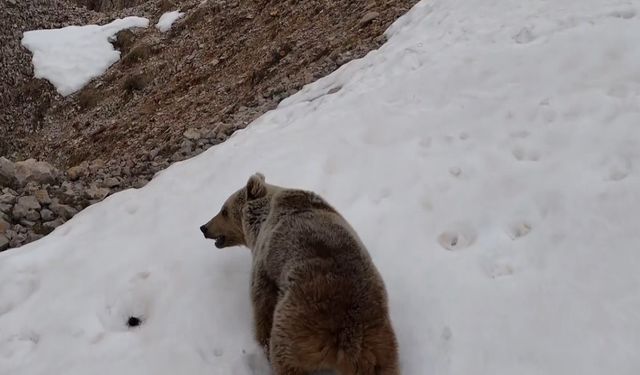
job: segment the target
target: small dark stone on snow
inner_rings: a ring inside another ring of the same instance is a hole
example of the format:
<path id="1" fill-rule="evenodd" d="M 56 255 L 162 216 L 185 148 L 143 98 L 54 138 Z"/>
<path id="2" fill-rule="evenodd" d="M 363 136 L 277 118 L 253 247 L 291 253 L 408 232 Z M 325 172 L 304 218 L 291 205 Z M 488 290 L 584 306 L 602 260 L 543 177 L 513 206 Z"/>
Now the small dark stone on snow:
<path id="1" fill-rule="evenodd" d="M 129 317 L 127 324 L 130 327 L 136 327 L 140 325 L 141 323 L 141 319 L 137 317 Z"/>

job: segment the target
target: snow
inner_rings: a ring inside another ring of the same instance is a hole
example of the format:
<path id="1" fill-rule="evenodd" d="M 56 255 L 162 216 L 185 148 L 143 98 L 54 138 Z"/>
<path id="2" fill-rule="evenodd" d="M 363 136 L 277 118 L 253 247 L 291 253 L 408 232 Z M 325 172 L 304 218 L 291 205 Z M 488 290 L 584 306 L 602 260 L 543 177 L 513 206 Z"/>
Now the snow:
<path id="1" fill-rule="evenodd" d="M 0 373 L 21 375 L 52 374 L 268 374 L 268 366 L 252 338 L 249 287 L 250 254 L 246 249 L 217 250 L 197 229 L 217 211 L 223 201 L 255 171 L 262 171 L 270 183 L 316 190 L 338 208 L 361 235 L 387 283 L 392 317 L 400 343 L 403 374 L 610 374 L 640 374 L 640 258 L 637 245 L 640 241 L 640 49 L 636 48 L 640 27 L 637 7 L 628 1 L 564 0 L 430 0 L 419 3 L 388 30 L 389 41 L 379 49 L 312 84 L 226 141 L 193 159 L 176 164 L 156 176 L 144 189 L 123 191 L 87 209 L 40 241 L 0 254 Z M 125 323 L 128 316 L 142 316 L 142 326 L 127 330 Z"/>
<path id="2" fill-rule="evenodd" d="M 136 17 L 126 17 L 122 19 L 117 19 L 105 25 L 70 26 L 58 29 L 38 30 L 25 32 L 22 41 L 22 45 L 31 51 L 35 78 L 44 78 L 51 82 L 59 93 L 64 96 L 71 94 L 81 89 L 92 79 L 101 75 L 120 58 L 120 52 L 114 49 L 109 39 L 122 30 L 137 27 L 147 28 L 149 22 L 146 18 Z"/>
<path id="3" fill-rule="evenodd" d="M 184 15 L 184 13 L 177 11 L 170 11 L 172 12 L 167 12 L 161 15 L 160 19 L 156 25 L 156 27 L 159 31 L 164 32 L 169 31 L 173 23 Z"/>

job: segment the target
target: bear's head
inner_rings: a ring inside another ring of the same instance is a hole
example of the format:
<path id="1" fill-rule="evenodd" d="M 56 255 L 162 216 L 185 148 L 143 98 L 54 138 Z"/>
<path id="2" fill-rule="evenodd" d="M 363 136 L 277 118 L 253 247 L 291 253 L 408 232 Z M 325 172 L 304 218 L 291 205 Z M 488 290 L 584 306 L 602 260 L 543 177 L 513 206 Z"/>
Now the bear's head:
<path id="1" fill-rule="evenodd" d="M 243 208 L 248 201 L 264 197 L 267 193 L 267 186 L 265 182 L 265 177 L 260 173 L 256 173 L 250 177 L 245 186 L 234 193 L 227 199 L 218 213 L 209 221 L 200 227 L 200 229 L 206 238 L 215 240 L 215 246 L 219 248 L 241 245 L 246 245 L 246 241 L 243 229 L 242 218 Z"/>

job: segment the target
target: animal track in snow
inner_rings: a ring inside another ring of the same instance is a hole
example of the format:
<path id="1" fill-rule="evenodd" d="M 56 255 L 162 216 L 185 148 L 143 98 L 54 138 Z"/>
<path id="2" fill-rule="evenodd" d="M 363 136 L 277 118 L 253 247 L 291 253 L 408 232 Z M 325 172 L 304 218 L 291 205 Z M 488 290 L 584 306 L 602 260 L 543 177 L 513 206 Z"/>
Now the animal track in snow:
<path id="1" fill-rule="evenodd" d="M 6 270 L 0 273 L 7 275 L 6 278 L 0 279 L 0 316 L 8 312 L 26 300 L 38 289 L 40 282 L 36 275 L 36 270 L 32 269 L 25 269 L 12 274 Z"/>
<path id="2" fill-rule="evenodd" d="M 419 141 L 419 146 L 426 149 L 431 147 L 432 142 L 432 138 L 427 136 L 428 137 L 421 137 Z"/>
<path id="3" fill-rule="evenodd" d="M 430 137 L 420 137 L 417 144 L 417 151 L 416 149 L 417 154 L 421 157 L 427 157 L 429 154 L 432 143 L 432 138 Z"/>
<path id="4" fill-rule="evenodd" d="M 19 334 L 15 334 L 3 339 L 0 339 L 0 357 L 14 360 L 23 358 L 30 353 L 40 340 L 40 336 L 33 332 L 24 332 Z"/>
<path id="5" fill-rule="evenodd" d="M 527 27 L 523 27 L 517 34 L 513 36 L 513 40 L 517 43 L 520 44 L 526 44 L 531 42 L 536 39 L 536 38 L 530 28 Z"/>
<path id="6" fill-rule="evenodd" d="M 457 167 L 451 167 L 449 168 L 449 172 L 452 176 L 457 177 L 459 177 L 460 176 L 462 172 L 461 168 Z"/>
<path id="7" fill-rule="evenodd" d="M 433 203 L 429 196 L 424 195 L 420 200 L 420 204 L 424 211 L 432 211 L 434 207 Z"/>
<path id="8" fill-rule="evenodd" d="M 519 130 L 511 132 L 508 134 L 513 138 L 526 138 L 530 136 L 530 132 L 526 130 Z"/>
<path id="9" fill-rule="evenodd" d="M 408 48 L 401 52 L 402 57 L 401 58 L 400 64 L 410 70 L 415 70 L 421 67 L 423 63 L 419 58 L 420 52 L 415 50 L 411 48 Z"/>
<path id="10" fill-rule="evenodd" d="M 146 271 L 135 274 L 130 280 L 128 284 L 122 288 L 124 290 L 114 290 L 107 296 L 104 310 L 98 313 L 99 319 L 105 329 L 112 331 L 124 331 L 134 329 L 142 325 L 144 325 L 149 316 L 151 309 L 153 293 L 147 283 L 150 273 Z"/>
<path id="11" fill-rule="evenodd" d="M 392 191 L 391 190 L 387 188 L 383 188 L 374 196 L 371 199 L 373 203 L 377 204 L 391 196 Z"/>
<path id="12" fill-rule="evenodd" d="M 526 221 L 514 221 L 508 225 L 507 229 L 507 233 L 512 240 L 515 240 L 522 237 L 527 235 L 531 231 L 532 227 L 530 223 Z"/>
<path id="13" fill-rule="evenodd" d="M 631 19 L 635 17 L 636 17 L 637 13 L 636 9 L 630 8 L 626 8 L 628 9 L 623 9 L 615 10 L 607 14 L 607 17 L 616 18 L 627 19 Z"/>
<path id="14" fill-rule="evenodd" d="M 440 339 L 435 348 L 436 355 L 438 359 L 439 364 L 438 368 L 442 370 L 438 372 L 450 372 L 446 370 L 450 369 L 451 361 L 451 357 L 454 341 L 453 333 L 451 328 L 449 326 L 445 325 L 442 330 L 440 335 Z"/>
<path id="15" fill-rule="evenodd" d="M 512 154 L 516 160 L 521 161 L 538 161 L 540 158 L 540 153 L 536 150 L 530 149 L 526 149 L 522 147 L 518 146 L 517 146 L 512 149 Z"/>
<path id="16" fill-rule="evenodd" d="M 606 179 L 610 181 L 619 181 L 624 179 L 630 174 L 632 165 L 630 160 L 626 157 L 617 155 L 618 156 L 607 157 L 604 161 L 604 165 L 606 169 Z"/>
<path id="17" fill-rule="evenodd" d="M 485 271 L 488 277 L 495 279 L 502 277 L 509 276 L 514 273 L 514 269 L 512 265 L 507 262 L 500 261 L 496 262 L 490 263 L 485 266 Z"/>
<path id="18" fill-rule="evenodd" d="M 438 241 L 443 248 L 447 250 L 454 251 L 460 250 L 468 247 L 475 242 L 477 235 L 476 231 L 471 225 L 464 223 L 459 223 L 451 226 L 438 236 Z"/>
<path id="19" fill-rule="evenodd" d="M 450 328 L 451 327 L 445 326 L 441 334 L 442 340 L 446 341 L 450 341 L 452 337 L 452 332 Z"/>

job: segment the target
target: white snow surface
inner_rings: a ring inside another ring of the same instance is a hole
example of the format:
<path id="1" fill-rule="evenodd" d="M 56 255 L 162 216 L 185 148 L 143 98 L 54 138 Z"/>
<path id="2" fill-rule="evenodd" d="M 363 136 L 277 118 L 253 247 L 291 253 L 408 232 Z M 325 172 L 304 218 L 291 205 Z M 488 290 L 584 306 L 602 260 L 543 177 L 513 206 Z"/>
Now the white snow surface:
<path id="1" fill-rule="evenodd" d="M 114 49 L 109 39 L 122 30 L 137 27 L 147 28 L 149 21 L 145 18 L 132 16 L 121 19 L 117 19 L 106 25 L 69 26 L 58 29 L 37 30 L 25 32 L 22 41 L 22 45 L 31 51 L 35 77 L 46 79 L 53 84 L 61 95 L 66 96 L 79 90 L 83 87 L 92 79 L 101 75 L 120 58 L 120 52 Z"/>
<path id="2" fill-rule="evenodd" d="M 353 225 L 367 245 L 387 284 L 393 321 L 399 340 L 403 374 L 634 375 L 640 373 L 640 252 L 640 50 L 637 46 L 640 27 L 637 4 L 628 1 L 564 0 L 430 0 L 419 3 L 388 30 L 389 41 L 383 47 L 308 86 L 228 140 L 193 159 L 173 165 L 141 189 L 122 191 L 87 209 L 40 241 L 0 254 L 0 374 L 269 374 L 268 365 L 253 340 L 249 291 L 250 253 L 242 248 L 218 250 L 200 235 L 198 227 L 215 214 L 228 195 L 244 184 L 251 172 L 262 171 L 270 183 L 315 190 L 332 203 Z M 142 326 L 127 330 L 128 316 L 143 316 Z"/>
<path id="3" fill-rule="evenodd" d="M 184 13 L 177 11 L 170 11 L 172 12 L 167 12 L 161 15 L 157 24 L 156 23 L 156 27 L 159 31 L 164 32 L 170 30 L 173 23 L 184 15 Z"/>

